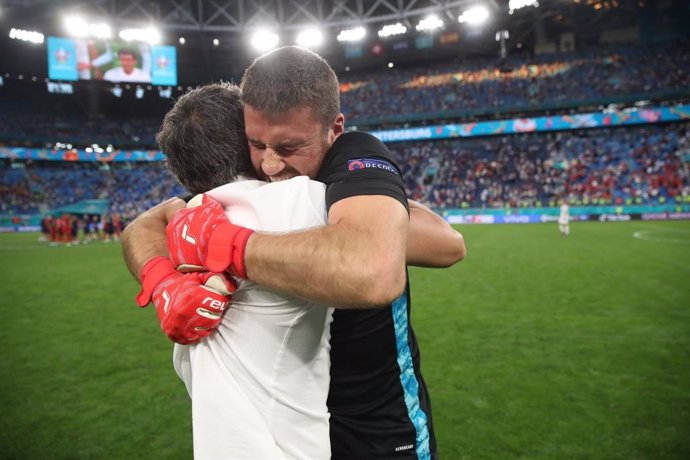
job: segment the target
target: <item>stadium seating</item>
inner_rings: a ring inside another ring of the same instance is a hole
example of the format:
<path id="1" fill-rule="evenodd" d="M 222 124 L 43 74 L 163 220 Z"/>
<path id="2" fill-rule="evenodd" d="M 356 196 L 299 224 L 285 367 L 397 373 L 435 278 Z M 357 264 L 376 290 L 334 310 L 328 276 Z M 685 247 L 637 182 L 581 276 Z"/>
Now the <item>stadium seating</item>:
<path id="1" fill-rule="evenodd" d="M 596 129 L 545 134 L 527 134 L 476 139 L 455 139 L 432 142 L 395 143 L 388 145 L 402 167 L 408 196 L 437 208 L 483 208 L 555 206 L 560 198 L 568 197 L 574 205 L 657 204 L 671 203 L 690 195 L 690 179 L 687 165 L 690 160 L 690 122 L 645 127 Z"/>
<path id="2" fill-rule="evenodd" d="M 564 196 L 576 205 L 602 204 L 662 204 L 688 200 L 690 189 L 687 164 L 690 159 L 690 123 L 680 123 L 639 127 L 595 129 L 568 132 L 397 143 L 388 144 L 403 169 L 408 196 L 437 208 L 485 208 L 553 206 Z M 462 62 L 446 62 L 373 73 L 347 74 L 341 78 L 342 108 L 349 120 L 392 120 L 404 110 L 404 115 L 428 122 L 445 113 L 488 115 L 514 108 L 540 115 L 559 104 L 575 108 L 592 100 L 657 95 L 661 104 L 690 99 L 690 44 L 687 40 L 651 46 L 629 45 L 606 48 L 585 48 L 574 53 L 545 55 L 533 58 L 523 55 L 510 56 L 500 67 L 494 58 Z M 70 142 L 77 146 L 112 144 L 116 148 L 156 148 L 155 134 L 171 102 L 148 92 L 146 102 L 121 100 L 109 94 L 101 98 L 105 115 L 95 120 L 84 116 L 84 95 L 56 95 L 34 90 L 39 83 L 17 82 L 10 88 L 1 88 L 3 103 L 0 107 L 0 145 L 43 147 L 59 142 Z M 113 164 L 37 161 L 24 163 L 1 160 L 0 165 L 0 215 L 36 214 L 85 199 L 109 198 L 113 212 L 121 214 L 125 222 L 148 207 L 184 191 L 159 163 L 135 162 Z"/>
<path id="3" fill-rule="evenodd" d="M 11 167 L 10 162 L 4 161 L 0 163 L 0 193 L 3 197 L 0 207 L 0 214 L 31 214 L 40 213 L 86 199 L 107 198 L 111 203 L 111 212 L 120 214 L 126 223 L 139 213 L 170 197 L 184 193 L 184 190 L 166 170 L 161 162 L 113 163 L 105 169 L 98 162 L 62 162 L 48 161 L 28 163 L 21 168 Z"/>
<path id="4" fill-rule="evenodd" d="M 484 208 L 554 206 L 560 198 L 567 196 L 573 204 L 656 204 L 671 203 L 680 198 L 690 196 L 690 176 L 686 166 L 690 158 L 690 122 L 654 126 L 586 130 L 544 134 L 527 134 L 471 139 L 393 143 L 388 145 L 402 168 L 408 195 L 435 208 Z M 15 169 L 6 160 L 0 166 L 0 214 L 33 214 L 89 198 L 107 198 L 111 200 L 111 211 L 122 215 L 124 221 L 168 197 L 184 193 L 183 189 L 159 162 L 113 163 L 106 170 L 97 162 L 34 162 Z"/>
<path id="5" fill-rule="evenodd" d="M 368 124 L 370 119 L 379 123 L 394 120 L 414 119 L 419 120 L 446 117 L 451 114 L 464 115 L 491 114 L 550 108 L 572 108 L 587 104 L 629 100 L 641 97 L 660 98 L 681 94 L 690 97 L 690 43 L 686 40 L 654 46 L 623 46 L 587 48 L 573 53 L 541 55 L 533 58 L 526 55 L 512 56 L 500 64 L 496 58 L 475 60 L 468 62 L 449 62 L 369 73 L 344 76 L 341 81 L 343 111 L 355 123 Z"/>
<path id="6" fill-rule="evenodd" d="M 543 55 L 532 58 L 526 54 L 510 56 L 502 65 L 496 58 L 458 62 L 454 60 L 412 67 L 396 67 L 392 70 L 341 75 L 342 107 L 350 125 L 368 126 L 445 118 L 490 117 L 497 114 L 535 112 L 579 107 L 586 104 L 636 100 L 640 98 L 651 98 L 656 100 L 690 98 L 690 43 L 686 40 L 653 46 L 628 45 L 605 48 L 585 48 L 574 53 Z M 60 141 L 83 146 L 95 143 L 123 148 L 155 148 L 155 134 L 170 104 L 149 91 L 144 100 L 126 101 L 107 94 L 101 95 L 101 104 L 105 117 L 94 119 L 84 116 L 84 98 L 79 96 L 51 95 L 35 90 L 39 83 L 16 83 L 10 88 L 1 88 L 3 103 L 0 107 L 0 142 L 13 145 L 42 146 Z"/>

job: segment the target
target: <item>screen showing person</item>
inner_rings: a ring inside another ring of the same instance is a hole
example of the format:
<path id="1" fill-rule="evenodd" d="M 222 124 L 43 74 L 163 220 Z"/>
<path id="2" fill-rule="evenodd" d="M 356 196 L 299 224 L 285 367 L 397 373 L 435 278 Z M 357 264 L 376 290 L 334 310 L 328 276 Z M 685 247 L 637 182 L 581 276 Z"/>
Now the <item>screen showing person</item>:
<path id="1" fill-rule="evenodd" d="M 138 59 L 137 54 L 132 48 L 124 47 L 118 50 L 117 54 L 120 65 L 113 68 L 105 72 L 103 79 L 108 81 L 117 82 L 139 82 L 146 83 L 152 81 L 149 73 L 138 67 Z"/>

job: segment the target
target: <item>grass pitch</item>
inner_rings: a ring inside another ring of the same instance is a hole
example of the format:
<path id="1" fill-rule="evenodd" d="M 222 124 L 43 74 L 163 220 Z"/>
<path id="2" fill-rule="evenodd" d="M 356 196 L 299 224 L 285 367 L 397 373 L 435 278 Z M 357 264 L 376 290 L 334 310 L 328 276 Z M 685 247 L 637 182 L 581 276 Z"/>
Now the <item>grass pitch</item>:
<path id="1" fill-rule="evenodd" d="M 560 237 L 556 224 L 474 226 L 459 227 L 468 242 L 468 258 L 462 263 L 448 270 L 411 269 L 414 326 L 422 351 L 423 370 L 432 396 L 436 434 L 442 459 L 690 459 L 690 222 L 624 223 L 574 223 L 570 237 Z M 119 245 L 98 243 L 73 247 L 50 247 L 36 242 L 37 234 L 0 234 L 0 342 L 4 347 L 0 360 L 0 459 L 188 459 L 192 457 L 190 405 L 184 387 L 172 370 L 170 344 L 160 331 L 152 308 L 138 309 L 132 299 L 139 289 L 122 264 Z"/>

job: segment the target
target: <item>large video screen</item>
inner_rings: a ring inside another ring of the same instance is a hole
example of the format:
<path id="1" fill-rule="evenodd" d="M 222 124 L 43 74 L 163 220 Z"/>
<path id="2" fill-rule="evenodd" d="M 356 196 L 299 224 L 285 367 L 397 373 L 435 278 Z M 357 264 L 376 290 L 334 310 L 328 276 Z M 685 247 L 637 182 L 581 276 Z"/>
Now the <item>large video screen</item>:
<path id="1" fill-rule="evenodd" d="M 99 41 L 54 37 L 48 37 L 48 72 L 50 80 L 100 80 L 118 83 L 147 83 L 155 85 L 177 85 L 176 47 L 172 46 L 165 46 L 113 41 Z"/>

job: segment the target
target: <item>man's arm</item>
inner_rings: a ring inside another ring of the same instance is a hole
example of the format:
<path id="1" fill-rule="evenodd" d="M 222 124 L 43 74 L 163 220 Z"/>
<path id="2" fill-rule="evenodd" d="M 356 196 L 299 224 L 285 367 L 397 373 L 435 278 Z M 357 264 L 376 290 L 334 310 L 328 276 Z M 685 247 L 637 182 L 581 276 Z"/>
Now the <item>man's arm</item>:
<path id="1" fill-rule="evenodd" d="M 185 202 L 178 198 L 171 198 L 141 214 L 125 228 L 121 236 L 124 260 L 127 267 L 137 281 L 141 281 L 140 274 L 146 262 L 158 256 L 168 256 L 166 232 L 166 226 L 172 215 L 177 211 L 185 207 Z"/>
<path id="2" fill-rule="evenodd" d="M 401 295 L 406 283 L 405 258 L 409 220 L 406 208 L 396 200 L 388 196 L 364 195 L 343 199 L 332 205 L 329 211 L 329 225 L 317 229 L 283 235 L 252 234 L 246 247 L 245 258 L 248 278 L 254 282 L 322 303 L 337 305 L 346 305 L 353 308 L 368 308 L 386 305 Z"/>
<path id="3" fill-rule="evenodd" d="M 408 200 L 410 208 L 410 224 L 407 243 L 407 264 L 421 267 L 440 268 L 446 268 L 464 259 L 466 252 L 465 242 L 463 236 L 452 228 L 446 221 L 427 207 L 412 200 Z"/>

